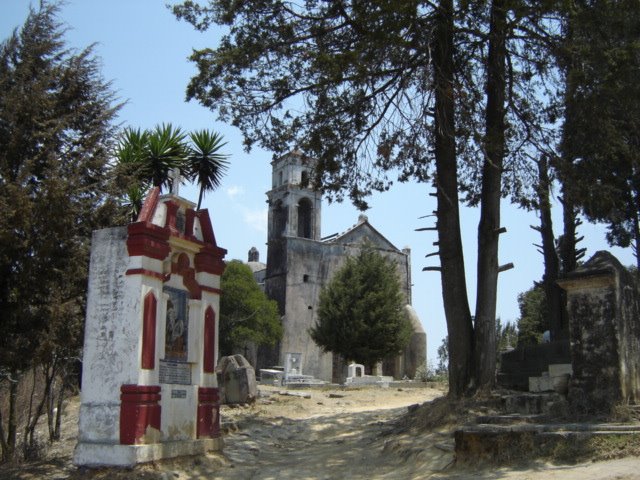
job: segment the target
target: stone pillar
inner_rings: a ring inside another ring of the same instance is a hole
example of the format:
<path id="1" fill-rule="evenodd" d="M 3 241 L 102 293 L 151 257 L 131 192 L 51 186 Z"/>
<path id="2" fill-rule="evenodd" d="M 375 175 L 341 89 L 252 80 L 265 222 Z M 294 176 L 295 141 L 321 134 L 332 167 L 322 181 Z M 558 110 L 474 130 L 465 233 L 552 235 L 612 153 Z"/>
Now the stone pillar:
<path id="1" fill-rule="evenodd" d="M 573 375 L 570 381 L 568 399 L 576 411 L 588 413 L 603 412 L 608 413 L 613 406 L 622 402 L 636 403 L 640 398 L 640 324 L 637 286 L 634 278 L 610 253 L 602 251 L 596 253 L 587 263 L 557 282 L 567 293 L 567 304 L 570 346 Z"/>

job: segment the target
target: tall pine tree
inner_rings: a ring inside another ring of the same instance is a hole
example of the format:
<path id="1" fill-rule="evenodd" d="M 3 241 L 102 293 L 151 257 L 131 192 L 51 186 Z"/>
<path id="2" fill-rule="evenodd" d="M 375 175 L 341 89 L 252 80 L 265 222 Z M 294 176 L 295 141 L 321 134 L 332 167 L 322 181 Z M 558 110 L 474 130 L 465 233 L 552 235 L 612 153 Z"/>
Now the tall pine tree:
<path id="1" fill-rule="evenodd" d="M 411 332 L 411 326 L 403 308 L 405 301 L 401 292 L 400 284 L 395 265 L 370 248 L 365 248 L 356 256 L 347 258 L 345 263 L 320 293 L 318 317 L 316 325 L 309 331 L 314 342 L 325 351 L 340 355 L 344 360 L 357 362 L 371 368 L 378 362 L 390 356 L 399 354 L 408 343 Z"/>
<path id="2" fill-rule="evenodd" d="M 91 48 L 78 52 L 68 51 L 63 38 L 64 27 L 56 21 L 58 6 L 43 2 L 38 10 L 32 10 L 23 26 L 0 45 L 0 332 L 0 379 L 9 385 L 9 411 L 0 427 L 3 460 L 13 456 L 16 445 L 16 383 L 25 370 L 39 364 L 55 365 L 78 357 L 81 344 L 89 244 L 91 231 L 109 222 L 115 207 L 107 193 L 107 163 L 114 118 L 118 109 L 109 85 L 101 77 L 97 60 L 93 57 Z M 50 369 L 47 382 L 52 381 Z"/>
<path id="3" fill-rule="evenodd" d="M 609 231 L 606 237 L 610 244 L 625 247 L 632 245 L 636 253 L 637 265 L 640 265 L 640 258 L 637 254 L 640 242 L 640 89 L 638 82 L 640 71 L 640 5 L 634 0 L 601 0 L 592 2 L 574 2 L 567 16 L 566 63 L 566 118 L 563 133 L 563 161 L 560 166 L 565 189 L 589 220 L 607 223 Z"/>

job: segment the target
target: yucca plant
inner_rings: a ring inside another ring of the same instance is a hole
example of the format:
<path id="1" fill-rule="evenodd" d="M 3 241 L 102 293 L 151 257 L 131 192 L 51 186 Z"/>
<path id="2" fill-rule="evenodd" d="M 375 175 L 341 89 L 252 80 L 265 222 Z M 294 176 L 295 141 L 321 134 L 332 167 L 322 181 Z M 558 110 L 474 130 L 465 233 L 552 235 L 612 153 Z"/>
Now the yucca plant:
<path id="1" fill-rule="evenodd" d="M 126 210 L 126 214 L 130 219 L 131 222 L 136 221 L 141 210 L 146 196 L 148 192 L 148 188 L 143 185 L 131 184 L 125 193 L 126 198 L 123 206 Z"/>
<path id="2" fill-rule="evenodd" d="M 185 140 L 187 135 L 178 127 L 174 128 L 170 123 L 157 126 L 152 130 L 125 129 L 115 152 L 119 170 L 121 175 L 135 178 L 139 185 L 144 186 L 170 187 L 171 182 L 170 173 L 176 168 L 184 172 L 185 164 L 189 150 Z"/>
<path id="3" fill-rule="evenodd" d="M 138 129 L 127 128 L 123 132 L 115 149 L 115 156 L 116 160 L 115 171 L 115 182 L 123 196 L 122 203 L 126 211 L 126 215 L 132 222 L 136 219 L 150 185 L 150 181 L 145 178 L 144 165 L 142 161 L 148 142 L 148 138 L 149 132 Z"/>
<path id="4" fill-rule="evenodd" d="M 205 129 L 186 134 L 179 127 L 175 128 L 169 123 L 156 126 L 154 130 L 125 129 L 115 151 L 117 163 L 116 170 L 119 180 L 127 198 L 126 206 L 135 211 L 141 194 L 144 197 L 150 186 L 171 187 L 172 181 L 177 181 L 170 175 L 177 168 L 183 177 L 199 186 L 199 195 L 197 209 L 200 209 L 205 192 L 214 190 L 221 185 L 221 180 L 228 168 L 228 155 L 219 152 L 225 145 L 222 135 Z"/>
<path id="5" fill-rule="evenodd" d="M 205 192 L 214 190 L 220 186 L 222 178 L 227 170 L 229 163 L 227 160 L 228 156 L 219 151 L 226 145 L 221 134 L 207 130 L 200 130 L 190 133 L 191 144 L 189 147 L 185 171 L 187 178 L 199 186 L 199 194 L 197 206 L 198 211 L 200 209 L 203 197 Z"/>
<path id="6" fill-rule="evenodd" d="M 185 141 L 186 135 L 179 127 L 174 128 L 170 123 L 159 126 L 149 133 L 146 147 L 142 161 L 144 174 L 153 186 L 163 187 L 165 186 L 170 187 L 171 182 L 170 173 L 177 168 L 182 172 L 185 167 L 185 163 L 188 153 L 188 148 Z"/>
<path id="7" fill-rule="evenodd" d="M 130 178 L 135 178 L 136 181 L 143 181 L 142 162 L 141 160 L 148 143 L 148 138 L 149 132 L 138 129 L 127 128 L 122 133 L 115 149 L 115 157 L 117 161 L 117 173 L 119 177 Z"/>

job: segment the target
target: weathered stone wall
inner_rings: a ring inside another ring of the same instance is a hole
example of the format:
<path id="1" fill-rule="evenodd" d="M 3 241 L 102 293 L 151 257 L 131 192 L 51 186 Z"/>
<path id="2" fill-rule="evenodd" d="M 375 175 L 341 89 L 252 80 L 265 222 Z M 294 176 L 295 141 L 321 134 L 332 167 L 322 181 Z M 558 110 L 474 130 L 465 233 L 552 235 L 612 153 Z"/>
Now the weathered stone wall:
<path id="1" fill-rule="evenodd" d="M 357 255 L 362 247 L 362 243 L 325 243 L 299 238 L 288 238 L 287 254 L 286 312 L 283 321 L 284 332 L 280 350 L 281 356 L 286 352 L 303 353 L 303 373 L 328 381 L 332 381 L 332 355 L 322 352 L 309 336 L 308 331 L 317 322 L 317 308 L 321 289 L 343 265 L 347 257 Z M 394 262 L 398 267 L 402 290 L 406 298 L 409 297 L 410 287 L 407 255 L 397 250 L 382 249 L 378 252 Z M 426 336 L 420 327 L 421 332 L 416 332 L 418 337 L 423 334 L 425 338 L 414 338 L 414 356 L 423 356 L 426 361 Z M 393 370 L 383 373 L 403 377 L 408 362 L 415 374 L 417 360 L 411 360 L 400 365 L 394 365 Z M 424 340 L 425 347 L 420 350 L 420 344 Z"/>
<path id="2" fill-rule="evenodd" d="M 640 402 L 640 297 L 635 278 L 625 270 L 625 278 L 618 294 L 618 302 L 620 314 L 617 329 L 619 340 L 619 355 L 623 372 L 621 382 L 622 400 L 632 400 L 636 403 Z"/>
<path id="3" fill-rule="evenodd" d="M 568 307 L 570 319 L 570 336 L 573 370 L 573 376 L 570 389 L 570 398 L 576 406 L 585 402 L 584 408 L 590 410 L 594 409 L 600 411 L 606 410 L 610 402 L 618 402 L 621 398 L 621 394 L 618 376 L 619 363 L 617 338 L 615 326 L 615 295 L 612 286 L 588 290 L 583 289 L 570 295 Z"/>
<path id="4" fill-rule="evenodd" d="M 640 401 L 640 324 L 638 304 L 638 290 L 634 279 L 615 257 L 607 252 L 597 252 L 588 262 L 559 282 L 567 292 L 567 307 L 569 319 L 569 333 L 573 374 L 569 389 L 569 400 L 576 410 L 588 412 L 608 412 L 616 403 Z"/>
<path id="5" fill-rule="evenodd" d="M 115 421 L 104 422 L 104 418 L 119 419 L 120 403 L 120 387 L 124 384 L 138 384 L 140 371 L 137 367 L 140 330 L 138 322 L 121 322 L 121 316 L 135 316 L 141 298 L 139 278 L 124 275 L 129 265 L 126 249 L 127 228 L 121 227 L 93 232 L 87 305 L 87 317 L 83 352 L 85 365 L 94 365 L 93 375 L 83 375 L 79 439 L 82 443 L 107 440 L 115 444 L 119 443 L 119 424 Z"/>
<path id="6" fill-rule="evenodd" d="M 343 247 L 325 245 L 320 242 L 299 238 L 289 238 L 287 252 L 286 312 L 283 318 L 283 339 L 281 343 L 281 362 L 285 353 L 302 353 L 302 370 L 304 375 L 312 375 L 317 378 L 328 381 L 332 381 L 332 355 L 322 352 L 310 337 L 308 330 L 317 322 L 317 309 L 319 295 L 327 275 L 343 262 Z"/>
<path id="7" fill-rule="evenodd" d="M 402 369 L 393 372 L 394 376 L 400 376 L 400 371 L 405 376 L 411 379 L 415 378 L 417 369 L 421 366 L 422 363 L 426 363 L 427 353 L 427 335 L 423 328 L 417 313 L 410 305 L 405 305 L 405 311 L 411 322 L 413 329 L 409 344 L 401 357 L 404 363 Z"/>

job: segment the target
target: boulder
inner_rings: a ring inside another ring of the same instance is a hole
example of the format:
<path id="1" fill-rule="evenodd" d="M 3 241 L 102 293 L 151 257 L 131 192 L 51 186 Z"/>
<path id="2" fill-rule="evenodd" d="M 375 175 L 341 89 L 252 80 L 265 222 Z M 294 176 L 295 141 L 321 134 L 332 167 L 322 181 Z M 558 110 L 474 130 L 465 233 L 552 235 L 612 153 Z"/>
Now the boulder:
<path id="1" fill-rule="evenodd" d="M 221 404 L 240 404 L 253 403 L 257 397 L 257 387 L 254 368 L 251 365 L 242 355 L 238 354 L 221 358 L 216 369 L 218 384 L 222 391 L 221 400 Z"/>

